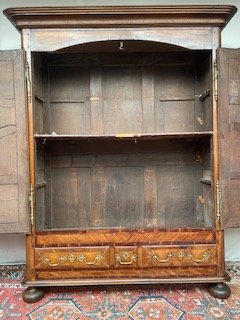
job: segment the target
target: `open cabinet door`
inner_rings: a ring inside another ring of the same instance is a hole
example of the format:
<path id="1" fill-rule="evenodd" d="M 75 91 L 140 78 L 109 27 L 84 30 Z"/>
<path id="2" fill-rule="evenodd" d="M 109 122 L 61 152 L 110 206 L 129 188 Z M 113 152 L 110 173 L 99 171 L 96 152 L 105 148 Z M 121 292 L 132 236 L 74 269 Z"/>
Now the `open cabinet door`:
<path id="1" fill-rule="evenodd" d="M 15 51 L 0 51 L 0 233 L 24 233 L 29 231 L 28 206 L 28 160 L 27 127 L 25 88 L 24 57 L 24 51 L 19 50 Z"/>
<path id="2" fill-rule="evenodd" d="M 240 227 L 240 49 L 229 49 L 219 48 L 218 52 L 219 84 L 219 97 L 218 101 L 219 109 L 219 131 L 220 153 L 220 176 L 221 198 L 221 208 L 222 224 L 223 228 L 232 227 Z"/>

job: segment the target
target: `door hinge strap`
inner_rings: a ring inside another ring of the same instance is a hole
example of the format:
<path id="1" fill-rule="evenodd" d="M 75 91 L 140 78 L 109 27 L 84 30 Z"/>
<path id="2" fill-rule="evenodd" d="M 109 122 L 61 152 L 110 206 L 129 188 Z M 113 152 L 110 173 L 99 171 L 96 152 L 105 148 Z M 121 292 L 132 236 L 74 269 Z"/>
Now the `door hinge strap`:
<path id="1" fill-rule="evenodd" d="M 26 62 L 26 70 L 25 68 L 26 76 L 26 83 L 27 95 L 27 99 L 30 104 L 31 102 L 31 97 L 32 99 L 31 91 L 31 87 L 30 72 L 29 64 L 30 63 Z"/>
<path id="2" fill-rule="evenodd" d="M 214 65 L 214 93 L 215 101 L 218 101 L 218 72 L 217 63 L 215 60 Z"/>
<path id="3" fill-rule="evenodd" d="M 221 219 L 221 213 L 220 209 L 221 201 L 221 194 L 219 181 L 217 179 L 216 186 L 216 210 L 217 220 L 220 221 Z"/>
<path id="4" fill-rule="evenodd" d="M 34 225 L 34 188 L 32 184 L 30 187 L 29 197 L 30 211 L 30 217 L 31 225 Z"/>

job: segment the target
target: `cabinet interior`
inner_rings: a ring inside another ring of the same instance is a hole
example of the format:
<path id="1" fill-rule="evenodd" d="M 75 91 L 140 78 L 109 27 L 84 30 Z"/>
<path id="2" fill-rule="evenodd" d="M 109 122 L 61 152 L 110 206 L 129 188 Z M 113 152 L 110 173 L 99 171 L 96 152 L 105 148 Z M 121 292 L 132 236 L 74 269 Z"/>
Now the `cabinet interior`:
<path id="1" fill-rule="evenodd" d="M 211 51 L 193 51 L 166 45 L 140 42 L 135 44 L 130 41 L 122 43 L 111 41 L 98 46 L 94 44 L 65 49 L 57 53 L 33 53 L 34 91 L 35 95 L 34 108 L 35 122 L 37 194 L 36 200 L 37 212 L 37 230 L 56 229 L 122 228 L 213 227 L 212 177 L 212 160 L 210 156 L 212 144 L 211 65 Z"/>

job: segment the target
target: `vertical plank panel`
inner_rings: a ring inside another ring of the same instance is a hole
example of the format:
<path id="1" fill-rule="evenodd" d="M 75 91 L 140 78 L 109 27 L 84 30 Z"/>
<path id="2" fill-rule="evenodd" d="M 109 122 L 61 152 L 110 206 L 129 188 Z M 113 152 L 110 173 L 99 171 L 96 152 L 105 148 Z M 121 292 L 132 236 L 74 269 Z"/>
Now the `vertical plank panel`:
<path id="1" fill-rule="evenodd" d="M 84 167 L 86 168 L 76 168 L 77 190 L 76 196 L 77 198 L 77 205 L 78 217 L 76 223 L 81 227 L 87 227 L 91 226 L 92 223 L 91 218 L 91 168 Z"/>
<path id="2" fill-rule="evenodd" d="M 167 65 L 165 66 L 160 66 L 155 68 L 155 98 L 156 126 L 156 130 L 162 132 L 175 132 L 194 131 L 194 69 L 192 65 Z"/>
<path id="3" fill-rule="evenodd" d="M 105 219 L 107 226 L 112 227 L 143 227 L 143 203 L 144 199 L 143 188 L 143 168 L 139 167 L 128 167 L 124 165 L 121 167 L 112 167 L 106 168 L 106 196 L 105 201 L 106 205 L 106 215 Z"/>
<path id="4" fill-rule="evenodd" d="M 158 225 L 166 227 L 192 227 L 196 226 L 196 194 L 195 185 L 196 181 L 195 170 L 195 166 L 190 165 L 184 166 L 180 165 L 170 166 L 159 166 L 158 169 L 157 183 L 158 185 Z"/>
<path id="5" fill-rule="evenodd" d="M 90 134 L 90 117 L 89 84 L 89 72 L 87 67 L 79 66 L 75 67 L 63 66 L 50 66 L 50 89 L 51 131 L 55 132 L 58 134 Z"/>
<path id="6" fill-rule="evenodd" d="M 91 116 L 91 134 L 102 134 L 104 133 L 103 124 L 103 111 L 102 90 L 102 71 L 101 67 L 90 68 L 90 94 Z"/>
<path id="7" fill-rule="evenodd" d="M 150 227 L 157 226 L 157 187 L 156 174 L 157 174 L 155 166 L 146 166 L 144 169 L 144 227 Z"/>
<path id="8" fill-rule="evenodd" d="M 140 133 L 142 129 L 142 93 L 141 68 L 134 66 L 123 66 L 119 67 L 103 67 L 103 96 L 104 126 L 105 133 Z"/>
<path id="9" fill-rule="evenodd" d="M 52 171 L 53 186 L 52 191 L 52 227 L 57 228 L 75 228 L 80 227 L 80 228 L 91 225 L 90 217 L 91 207 L 90 205 L 91 201 L 91 193 L 90 172 L 90 168 L 63 168 L 54 168 Z"/>
<path id="10" fill-rule="evenodd" d="M 74 228 L 78 223 L 78 211 L 77 207 L 78 203 L 77 198 L 77 177 L 75 168 L 64 168 L 64 171 L 60 168 L 54 168 L 52 171 L 52 223 L 53 227 L 60 228 Z"/>
<path id="11" fill-rule="evenodd" d="M 155 132 L 155 114 L 154 93 L 154 68 L 152 67 L 143 67 L 142 70 L 142 110 L 143 114 L 142 118 L 143 118 L 142 128 L 142 132 L 147 133 Z"/>
<path id="12" fill-rule="evenodd" d="M 52 195 L 53 190 L 55 187 L 54 182 L 52 178 L 52 158 L 50 153 L 51 151 L 51 147 L 46 145 L 45 145 L 46 149 L 45 156 L 44 154 L 45 170 L 46 187 L 45 194 L 45 211 L 43 221 L 44 228 L 50 228 L 54 227 L 53 223 L 53 216 L 52 199 L 53 193 Z"/>
<path id="13" fill-rule="evenodd" d="M 205 196 L 205 195 L 203 191 L 203 185 L 201 182 L 201 178 L 203 177 L 203 170 L 202 163 L 201 165 L 200 163 L 196 165 L 195 170 L 196 173 L 195 178 L 196 176 L 195 182 L 196 196 L 195 200 L 196 206 L 195 213 L 196 211 L 196 223 L 197 227 L 203 227 L 201 226 L 205 225 L 204 214 L 205 203 L 210 200 Z M 204 190 L 205 191 L 206 191 L 206 187 Z"/>
<path id="14" fill-rule="evenodd" d="M 105 194 L 105 168 L 101 167 L 93 167 L 91 170 L 91 225 L 94 226 L 100 226 L 104 225 L 104 208 L 105 202 L 104 204 Z"/>

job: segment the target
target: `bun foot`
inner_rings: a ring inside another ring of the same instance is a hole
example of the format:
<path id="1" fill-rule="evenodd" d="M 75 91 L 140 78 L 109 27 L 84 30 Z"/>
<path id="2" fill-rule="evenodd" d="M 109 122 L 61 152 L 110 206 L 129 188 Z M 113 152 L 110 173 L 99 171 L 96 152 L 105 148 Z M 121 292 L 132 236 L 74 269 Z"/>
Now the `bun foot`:
<path id="1" fill-rule="evenodd" d="M 217 283 L 213 285 L 212 285 L 208 288 L 208 292 L 214 297 L 220 299 L 226 299 L 230 297 L 231 293 L 230 287 L 227 284 L 223 283 Z"/>
<path id="2" fill-rule="evenodd" d="M 43 288 L 35 287 L 28 287 L 23 293 L 23 300 L 28 303 L 34 303 L 38 301 L 44 297 L 45 293 Z"/>

